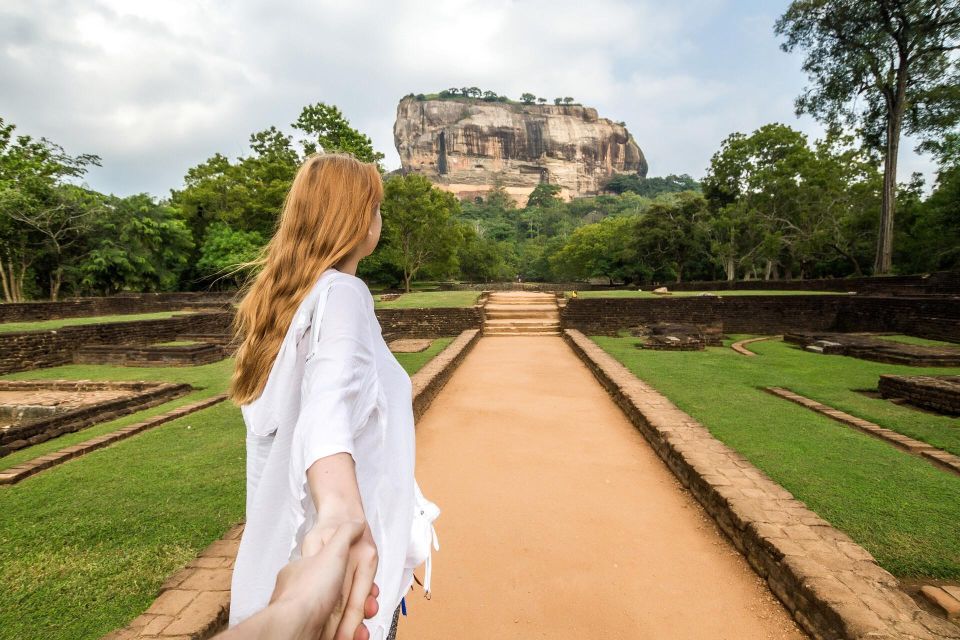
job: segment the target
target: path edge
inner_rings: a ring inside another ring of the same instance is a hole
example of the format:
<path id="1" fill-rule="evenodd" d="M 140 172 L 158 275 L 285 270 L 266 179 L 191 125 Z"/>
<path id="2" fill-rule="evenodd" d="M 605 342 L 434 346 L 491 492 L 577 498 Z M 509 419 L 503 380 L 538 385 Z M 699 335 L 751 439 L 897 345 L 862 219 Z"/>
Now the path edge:
<path id="1" fill-rule="evenodd" d="M 212 542 L 191 562 L 170 576 L 160 588 L 160 592 L 150 607 L 125 626 L 103 636 L 102 640 L 121 640 L 155 638 L 205 640 L 225 629 L 228 622 L 230 598 L 230 585 L 234 560 L 244 528 L 243 520 L 231 527 L 223 537 Z M 448 345 L 411 377 L 415 420 L 419 420 L 482 335 L 479 329 L 470 329 L 462 332 Z"/>
<path id="2" fill-rule="evenodd" d="M 921 609 L 900 587 L 898 579 L 877 564 L 870 552 L 821 518 L 737 452 L 715 438 L 704 426 L 679 409 L 577 329 L 564 329 L 563 338 L 678 479 L 687 488 L 801 626 L 815 640 L 853 640 L 907 638 L 931 640 L 960 638 L 960 628 Z"/>

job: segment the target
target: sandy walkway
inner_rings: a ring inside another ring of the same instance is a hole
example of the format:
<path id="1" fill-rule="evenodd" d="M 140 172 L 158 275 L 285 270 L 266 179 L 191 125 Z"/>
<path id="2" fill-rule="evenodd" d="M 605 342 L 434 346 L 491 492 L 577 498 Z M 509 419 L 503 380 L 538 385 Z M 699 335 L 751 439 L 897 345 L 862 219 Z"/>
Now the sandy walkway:
<path id="1" fill-rule="evenodd" d="M 444 510 L 436 523 L 441 549 L 434 552 L 433 599 L 424 600 L 419 585 L 408 596 L 408 616 L 400 619 L 398 640 L 547 638 L 564 639 L 694 639 L 804 638 L 785 610 L 654 453 L 561 338 L 547 337 L 482 337 L 417 427 L 417 477 L 424 492 Z"/>

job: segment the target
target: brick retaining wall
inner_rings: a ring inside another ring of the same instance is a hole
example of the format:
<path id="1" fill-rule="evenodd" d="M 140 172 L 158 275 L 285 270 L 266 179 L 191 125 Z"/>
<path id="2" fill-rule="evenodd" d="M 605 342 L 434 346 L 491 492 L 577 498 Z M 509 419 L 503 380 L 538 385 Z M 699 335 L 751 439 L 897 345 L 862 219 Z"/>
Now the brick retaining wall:
<path id="1" fill-rule="evenodd" d="M 482 322 L 481 308 L 477 306 L 460 308 L 449 307 L 443 308 L 393 309 L 377 309 L 376 314 L 384 334 L 390 333 L 396 337 L 429 338 L 457 335 L 466 330 L 481 328 Z"/>
<path id="2" fill-rule="evenodd" d="M 181 316 L 159 319 L 69 326 L 56 329 L 9 333 L 0 333 L 0 374 L 72 363 L 75 349 L 86 344 L 144 344 L 175 340 L 178 335 L 184 333 L 217 333 L 226 332 L 234 314 L 227 312 L 198 312 Z"/>
<path id="3" fill-rule="evenodd" d="M 0 303 L 0 323 L 11 322 L 24 322 L 55 319 L 121 314 L 147 313 L 185 309 L 201 306 L 221 307 L 230 304 L 235 292 L 170 292 L 168 293 L 128 293 L 102 297 L 78 297 L 55 301 L 40 301 L 17 303 Z"/>
<path id="4" fill-rule="evenodd" d="M 834 296 L 828 295 L 699 296 L 656 298 L 569 298 L 561 311 L 562 326 L 579 330 L 590 335 L 613 335 L 620 329 L 635 325 L 661 321 L 703 323 L 722 321 L 726 333 L 778 334 L 796 330 L 819 331 L 894 331 L 923 337 L 960 342 L 960 298 Z"/>

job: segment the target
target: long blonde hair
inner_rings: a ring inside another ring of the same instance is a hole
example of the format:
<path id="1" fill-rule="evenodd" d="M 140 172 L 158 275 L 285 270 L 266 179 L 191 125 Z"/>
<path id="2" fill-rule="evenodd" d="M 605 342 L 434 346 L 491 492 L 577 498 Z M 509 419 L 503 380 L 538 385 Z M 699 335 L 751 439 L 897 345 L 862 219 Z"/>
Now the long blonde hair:
<path id="1" fill-rule="evenodd" d="M 252 402 L 262 393 L 271 369 L 295 312 L 320 275 L 353 250 L 366 236 L 383 195 L 382 179 L 376 165 L 362 162 L 350 155 L 337 153 L 310 155 L 298 170 L 286 198 L 274 235 L 255 260 L 242 264 L 255 272 L 240 289 L 242 299 L 233 320 L 234 345 L 239 341 L 228 396 L 238 405 Z"/>

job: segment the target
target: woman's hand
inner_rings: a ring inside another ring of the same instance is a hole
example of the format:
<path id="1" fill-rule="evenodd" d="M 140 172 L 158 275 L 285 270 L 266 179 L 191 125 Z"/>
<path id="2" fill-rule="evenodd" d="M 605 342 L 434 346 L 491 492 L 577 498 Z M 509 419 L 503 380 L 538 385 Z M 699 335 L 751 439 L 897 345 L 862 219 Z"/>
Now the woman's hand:
<path id="1" fill-rule="evenodd" d="M 348 551 L 346 570 L 338 599 L 334 604 L 319 636 L 323 640 L 369 640 L 369 632 L 362 623 L 363 619 L 374 616 L 379 608 L 376 598 L 380 591 L 373 582 L 378 564 L 378 553 L 370 529 L 365 520 L 328 518 L 319 521 L 304 537 L 301 554 L 305 557 L 319 554 L 331 541 L 338 530 L 347 527 L 361 531 L 360 535 L 352 541 Z"/>

